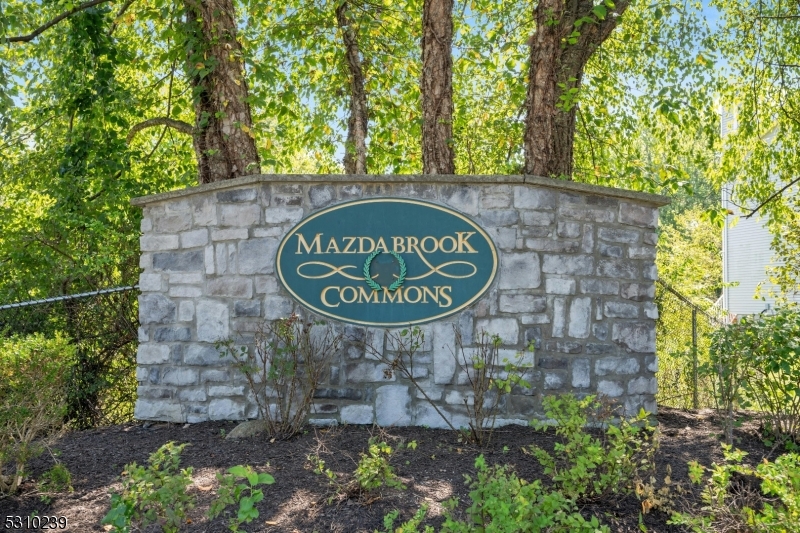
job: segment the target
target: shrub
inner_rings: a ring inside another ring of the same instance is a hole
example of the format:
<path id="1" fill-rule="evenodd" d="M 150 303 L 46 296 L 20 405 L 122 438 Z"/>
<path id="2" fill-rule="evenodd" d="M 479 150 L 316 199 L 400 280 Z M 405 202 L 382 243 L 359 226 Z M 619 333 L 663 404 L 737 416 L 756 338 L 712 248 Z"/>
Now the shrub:
<path id="1" fill-rule="evenodd" d="M 355 479 L 362 491 L 368 493 L 379 489 L 385 486 L 393 488 L 405 489 L 405 487 L 400 481 L 389 462 L 393 452 L 392 448 L 385 442 L 379 442 L 374 438 L 370 438 L 367 453 L 362 453 L 354 474 Z"/>
<path id="2" fill-rule="evenodd" d="M 800 312 L 795 308 L 783 307 L 771 315 L 760 315 L 741 318 L 739 322 L 721 328 L 713 337 L 710 363 L 701 368 L 702 373 L 715 376 L 715 394 L 718 404 L 726 412 L 724 425 L 727 444 L 732 444 L 732 431 L 735 424 L 733 407 L 754 408 L 764 412 L 766 429 L 768 434 L 789 443 L 800 440 Z"/>
<path id="3" fill-rule="evenodd" d="M 575 501 L 557 490 L 547 491 L 539 480 L 528 482 L 518 478 L 508 465 L 488 467 L 482 454 L 476 460 L 477 477 L 466 476 L 471 489 L 469 494 L 472 504 L 467 510 L 467 521 L 457 520 L 452 516 L 456 502 L 451 499 L 441 533 L 472 533 L 478 531 L 497 533 L 535 533 L 539 532 L 590 533 L 610 531 L 607 526 L 601 526 L 596 516 L 587 521 L 579 512 Z"/>
<path id="4" fill-rule="evenodd" d="M 222 356 L 233 355 L 234 365 L 244 374 L 258 407 L 260 419 L 264 420 L 267 433 L 274 438 L 287 438 L 299 433 L 311 408 L 314 394 L 331 357 L 341 347 L 342 335 L 336 334 L 330 326 L 301 320 L 297 315 L 293 314 L 288 318 L 262 324 L 256 333 L 254 350 L 250 353 L 245 346 L 236 349 L 232 340 L 219 343 Z"/>
<path id="5" fill-rule="evenodd" d="M 329 504 L 338 496 L 344 498 L 365 497 L 370 501 L 380 497 L 379 490 L 384 487 L 388 487 L 402 489 L 406 488 L 399 479 L 390 463 L 394 451 L 386 442 L 375 437 L 370 437 L 368 445 L 367 453 L 362 453 L 352 477 L 346 475 L 341 478 L 334 472 L 325 466 L 325 462 L 319 455 L 320 449 L 324 449 L 324 444 L 320 443 L 318 451 L 307 456 L 311 468 L 314 473 L 325 476 L 334 492 L 328 499 Z M 413 443 L 415 448 L 417 443 Z"/>
<path id="6" fill-rule="evenodd" d="M 544 468 L 546 474 L 552 478 L 555 488 L 567 498 L 578 502 L 603 498 L 613 493 L 632 494 L 636 492 L 637 482 L 654 469 L 653 457 L 658 445 L 654 427 L 649 424 L 647 413 L 643 410 L 631 419 L 621 418 L 615 423 L 610 423 L 613 412 L 609 405 L 605 405 L 592 396 L 579 400 L 568 394 L 543 398 L 543 406 L 547 417 L 556 422 L 555 431 L 557 438 L 553 455 L 539 447 L 531 446 L 530 450 Z M 600 437 L 596 437 L 585 430 L 590 417 L 605 428 Z M 533 420 L 532 425 L 538 430 L 546 429 L 548 424 Z"/>
<path id="7" fill-rule="evenodd" d="M 527 388 L 531 385 L 523 379 L 523 369 L 520 365 L 524 352 L 517 353 L 513 361 L 506 359 L 500 361 L 499 350 L 501 343 L 500 337 L 482 330 L 475 341 L 475 348 L 470 350 L 470 356 L 464 349 L 460 333 L 455 326 L 456 347 L 454 354 L 457 364 L 465 373 L 473 393 L 470 401 L 465 398 L 464 402 L 469 418 L 469 430 L 462 433 L 468 440 L 480 446 L 488 445 L 493 432 L 498 408 L 504 396 L 511 393 L 513 386 Z M 528 348 L 532 355 L 533 343 Z"/>
<path id="8" fill-rule="evenodd" d="M 721 464 L 713 464 L 701 495 L 704 504 L 701 509 L 690 512 L 673 514 L 670 523 L 687 526 L 697 533 L 729 531 L 775 533 L 789 533 L 795 531 L 800 521 L 800 454 L 786 454 L 779 457 L 773 462 L 764 461 L 754 468 L 741 462 L 747 453 L 723 445 L 725 461 Z M 704 468 L 696 463 L 690 463 L 690 479 L 697 484 L 702 484 Z M 760 483 L 758 489 L 750 480 Z"/>
<path id="9" fill-rule="evenodd" d="M 72 492 L 73 488 L 71 484 L 72 479 L 70 471 L 61 463 L 57 463 L 42 475 L 39 481 L 39 490 L 43 493 L 49 493 Z"/>
<path id="10" fill-rule="evenodd" d="M 148 458 L 149 467 L 138 466 L 135 462 L 125 466 L 123 473 L 122 491 L 111 495 L 111 508 L 101 523 L 111 525 L 114 531 L 121 533 L 129 533 L 132 526 L 142 528 L 152 524 L 159 524 L 166 533 L 176 532 L 185 521 L 187 511 L 195 506 L 195 497 L 186 492 L 191 482 L 192 467 L 179 470 L 181 454 L 186 444 L 177 445 L 171 441 L 161 447 Z"/>
<path id="11" fill-rule="evenodd" d="M 29 460 L 41 454 L 62 429 L 66 412 L 66 377 L 74 358 L 74 349 L 64 337 L 57 335 L 53 338 L 45 338 L 41 333 L 29 336 L 0 339 L 0 494 L 15 493 L 24 477 L 26 466 Z"/>
<path id="12" fill-rule="evenodd" d="M 228 505 L 238 505 L 237 514 L 230 521 L 229 528 L 233 531 L 238 531 L 240 526 L 244 523 L 249 523 L 258 517 L 259 513 L 254 505 L 264 499 L 263 491 L 257 487 L 263 484 L 274 484 L 274 479 L 269 473 L 257 473 L 249 466 L 238 465 L 229 469 L 226 475 L 216 474 L 221 486 L 218 489 L 218 497 L 212 504 L 208 512 L 208 516 L 213 519 L 220 515 Z M 243 479 L 248 483 L 237 483 L 237 479 Z"/>
<path id="13" fill-rule="evenodd" d="M 410 520 L 394 528 L 394 523 L 397 519 L 399 515 L 398 511 L 394 510 L 384 516 L 384 533 L 418 533 L 418 529 L 420 525 L 425 518 L 428 508 L 428 504 L 423 504 Z M 425 526 L 423 533 L 435 533 L 433 526 Z M 375 533 L 381 533 L 376 530 Z"/>

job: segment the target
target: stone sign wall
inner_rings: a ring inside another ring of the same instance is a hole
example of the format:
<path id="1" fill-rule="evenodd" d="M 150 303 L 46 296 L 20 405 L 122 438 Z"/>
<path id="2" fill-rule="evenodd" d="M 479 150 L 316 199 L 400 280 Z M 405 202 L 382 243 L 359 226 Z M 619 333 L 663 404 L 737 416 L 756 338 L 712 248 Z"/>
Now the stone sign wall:
<path id="1" fill-rule="evenodd" d="M 669 202 L 664 197 L 529 176 L 384 176 L 266 175 L 252 176 L 132 200 L 145 209 L 141 227 L 140 327 L 137 360 L 138 397 L 135 418 L 179 422 L 253 419 L 257 413 L 244 380 L 219 354 L 213 343 L 221 339 L 248 340 L 260 323 L 296 314 L 310 316 L 279 282 L 274 268 L 278 246 L 293 226 L 321 209 L 357 199 L 379 197 L 415 199 L 444 206 L 469 218 L 491 238 L 499 256 L 499 271 L 485 294 L 460 313 L 420 326 L 426 337 L 414 365 L 419 384 L 456 427 L 466 424 L 465 402 L 471 390 L 453 355 L 457 329 L 466 348 L 484 331 L 501 337 L 500 357 L 514 356 L 532 342 L 536 351 L 523 359 L 531 389 L 515 391 L 502 406 L 499 423 L 524 422 L 541 414 L 541 396 L 563 392 L 599 393 L 619 401 L 628 413 L 656 410 L 655 303 L 655 250 L 658 207 Z M 386 366 L 352 342 L 345 342 L 316 393 L 312 424 L 446 425 L 410 382 L 384 371 Z M 369 338 L 373 347 L 390 352 L 393 348 L 388 330 L 325 319 L 349 339 Z"/>

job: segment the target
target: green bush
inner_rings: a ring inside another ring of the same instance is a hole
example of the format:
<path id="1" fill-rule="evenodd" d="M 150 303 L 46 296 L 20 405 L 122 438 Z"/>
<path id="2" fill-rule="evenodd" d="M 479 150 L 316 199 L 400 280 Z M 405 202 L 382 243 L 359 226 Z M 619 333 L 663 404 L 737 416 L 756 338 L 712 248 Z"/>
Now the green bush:
<path id="1" fill-rule="evenodd" d="M 74 349 L 64 337 L 57 335 L 51 339 L 39 334 L 22 337 L 0 338 L 0 494 L 15 493 L 24 477 L 26 464 L 33 458 L 41 454 L 51 439 L 58 435 L 63 426 L 66 413 L 66 376 L 74 360 Z"/>
<path id="2" fill-rule="evenodd" d="M 786 454 L 779 457 L 773 462 L 763 461 L 754 468 L 741 462 L 747 453 L 739 450 L 732 450 L 730 446 L 723 445 L 725 461 L 722 465 L 713 464 L 702 492 L 703 508 L 690 512 L 673 514 L 670 523 L 687 526 L 697 533 L 714 533 L 724 531 L 735 531 L 745 533 L 796 533 L 800 518 L 800 454 Z M 702 484 L 704 468 L 696 463 L 690 463 L 690 478 L 694 483 Z M 760 484 L 760 490 L 755 489 L 746 482 L 748 478 L 757 480 Z"/>
<path id="3" fill-rule="evenodd" d="M 50 493 L 73 492 L 71 472 L 61 463 L 57 464 L 40 476 L 39 485 L 39 490 L 43 493 Z"/>
<path id="4" fill-rule="evenodd" d="M 213 519 L 220 515 L 228 505 L 237 505 L 237 515 L 230 520 L 229 527 L 232 531 L 239 531 L 239 527 L 244 523 L 250 523 L 259 516 L 259 512 L 254 505 L 264 499 L 263 491 L 257 485 L 274 483 L 274 479 L 269 473 L 256 473 L 251 466 L 240 465 L 228 469 L 228 473 L 224 475 L 216 474 L 220 484 L 218 491 L 218 497 L 212 504 L 208 512 L 208 516 Z M 246 480 L 248 483 L 237 483 L 238 479 Z"/>
<path id="5" fill-rule="evenodd" d="M 384 516 L 384 533 L 418 533 L 420 525 L 425 518 L 428 508 L 428 504 L 423 504 L 410 520 L 395 527 L 394 523 L 397 519 L 399 515 L 398 511 L 394 510 Z M 435 533 L 433 526 L 425 526 L 423 533 Z M 382 533 L 375 530 L 375 533 Z"/>
<path id="6" fill-rule="evenodd" d="M 111 530 L 120 533 L 129 533 L 133 527 L 140 529 L 152 524 L 159 524 L 166 533 L 177 532 L 186 519 L 186 512 L 195 506 L 195 497 L 187 493 L 187 489 L 191 482 L 192 467 L 179 470 L 181 454 L 186 444 L 177 445 L 171 442 L 164 445 L 151 455 L 148 460 L 149 466 L 145 467 L 133 463 L 126 465 L 123 472 L 122 491 L 111 495 L 111 508 L 101 523 L 113 526 Z"/>
<path id="7" fill-rule="evenodd" d="M 791 444 L 800 440 L 800 311 L 796 308 L 785 307 L 778 309 L 774 315 L 744 316 L 736 323 L 723 327 L 715 333 L 712 342 L 710 362 L 701 368 L 701 373 L 714 377 L 716 399 L 719 407 L 725 410 L 725 433 L 728 444 L 732 444 L 732 431 L 735 424 L 734 411 L 736 406 L 761 410 L 764 414 L 767 434 Z"/>
<path id="8" fill-rule="evenodd" d="M 477 477 L 466 476 L 471 489 L 469 495 L 473 504 L 467 509 L 467 520 L 456 520 L 453 516 L 455 501 L 451 500 L 441 532 L 446 533 L 535 533 L 539 532 L 558 533 L 586 533 L 609 532 L 608 527 L 601 525 L 596 517 L 586 520 L 578 511 L 576 501 L 556 490 L 546 490 L 539 479 L 530 483 L 518 478 L 508 465 L 488 467 L 482 454 L 476 460 Z"/>
<path id="9" fill-rule="evenodd" d="M 385 442 L 379 442 L 374 438 L 370 438 L 367 454 L 362 453 L 354 474 L 355 479 L 363 492 L 371 492 L 386 486 L 394 488 L 404 489 L 405 487 L 400 481 L 389 462 L 393 452 L 392 448 Z"/>
<path id="10" fill-rule="evenodd" d="M 541 447 L 530 446 L 531 452 L 545 468 L 545 473 L 550 476 L 556 488 L 567 498 L 577 501 L 595 500 L 616 493 L 628 494 L 635 493 L 637 482 L 654 469 L 653 457 L 658 445 L 654 427 L 649 424 L 647 413 L 643 410 L 635 417 L 629 419 L 621 418 L 615 423 L 610 423 L 613 410 L 592 396 L 579 400 L 568 394 L 564 395 L 545 397 L 543 403 L 546 416 L 556 422 L 555 431 L 558 438 L 552 455 Z M 596 423 L 606 426 L 601 437 L 596 437 L 585 430 L 590 418 Z M 533 421 L 532 425 L 540 431 L 549 427 L 545 422 Z"/>

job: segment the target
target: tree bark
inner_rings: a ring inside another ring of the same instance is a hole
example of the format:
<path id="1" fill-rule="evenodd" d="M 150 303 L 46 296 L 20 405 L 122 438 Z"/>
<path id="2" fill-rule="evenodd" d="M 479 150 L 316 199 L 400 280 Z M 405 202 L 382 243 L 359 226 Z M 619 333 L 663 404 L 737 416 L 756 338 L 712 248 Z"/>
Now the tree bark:
<path id="1" fill-rule="evenodd" d="M 350 81 L 350 100 L 348 124 L 348 131 L 343 162 L 346 174 L 366 174 L 366 139 L 368 127 L 368 112 L 364 76 L 356 32 L 346 14 L 349 2 L 345 1 L 336 10 L 337 23 L 342 32 L 345 49 L 346 60 Z"/>
<path id="2" fill-rule="evenodd" d="M 524 172 L 531 175 L 572 178 L 573 169 L 573 152 L 577 106 L 574 99 L 580 86 L 586 63 L 599 46 L 605 41 L 617 24 L 619 16 L 627 9 L 630 0 L 620 0 L 603 16 L 598 16 L 593 0 L 540 0 L 534 10 L 536 29 L 529 41 L 530 47 L 529 79 L 526 103 L 527 110 L 524 139 L 525 163 Z M 592 23 L 585 22 L 576 29 L 575 22 L 585 18 L 592 18 Z"/>
<path id="3" fill-rule="evenodd" d="M 186 11 L 187 51 L 187 72 L 193 91 L 195 114 L 195 130 L 193 142 L 198 162 L 200 183 L 206 183 L 260 173 L 260 162 L 253 135 L 247 83 L 243 71 L 241 57 L 242 48 L 236 37 L 237 29 L 233 0 L 184 0 Z"/>
<path id="4" fill-rule="evenodd" d="M 452 80 L 453 0 L 424 0 L 423 13 L 422 57 L 421 93 L 422 97 L 422 150 L 423 174 L 455 174 L 455 159 L 452 136 L 452 125 L 454 110 Z"/>

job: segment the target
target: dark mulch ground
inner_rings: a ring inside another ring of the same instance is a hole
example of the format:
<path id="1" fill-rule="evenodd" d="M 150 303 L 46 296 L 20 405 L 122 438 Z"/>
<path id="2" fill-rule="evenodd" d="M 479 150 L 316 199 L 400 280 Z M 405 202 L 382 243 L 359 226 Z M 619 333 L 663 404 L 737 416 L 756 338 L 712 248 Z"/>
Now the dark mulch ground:
<path id="1" fill-rule="evenodd" d="M 210 521 L 203 516 L 217 488 L 215 474 L 232 465 L 247 464 L 272 474 L 277 482 L 264 488 L 266 499 L 258 506 L 260 517 L 242 529 L 252 532 L 371 532 L 382 529 L 384 515 L 396 508 L 408 520 L 424 501 L 430 504 L 427 524 L 441 524 L 441 502 L 456 495 L 465 509 L 468 497 L 463 475 L 473 473 L 474 458 L 482 451 L 462 445 L 453 432 L 420 428 L 388 428 L 389 436 L 418 443 L 416 450 L 402 449 L 392 461 L 408 490 L 386 490 L 382 498 L 368 504 L 350 500 L 326 504 L 327 480 L 308 470 L 306 456 L 317 449 L 321 438 L 327 451 L 321 454 L 328 467 L 338 472 L 353 472 L 360 451 L 365 451 L 371 430 L 363 427 L 345 427 L 324 431 L 311 429 L 305 434 L 292 440 L 271 442 L 262 436 L 236 441 L 222 438 L 235 427 L 235 423 L 205 423 L 192 425 L 134 424 L 68 433 L 57 444 L 61 460 L 73 475 L 74 493 L 56 495 L 49 505 L 44 504 L 33 480 L 26 481 L 21 495 L 0 500 L 0 530 L 7 516 L 52 515 L 68 517 L 70 532 L 104 531 L 99 521 L 109 508 L 109 490 L 118 487 L 118 476 L 127 462 L 146 463 L 149 454 L 168 441 L 191 443 L 183 452 L 183 466 L 194 467 L 192 490 L 199 500 L 186 531 L 209 532 L 227 531 L 225 518 Z M 689 412 L 663 408 L 658 416 L 662 443 L 657 456 L 658 482 L 662 480 L 670 464 L 674 481 L 687 481 L 687 461 L 696 460 L 706 465 L 722 460 L 718 421 L 712 411 Z M 521 447 L 534 443 L 551 450 L 555 435 L 521 427 L 499 428 L 490 448 L 483 451 L 489 463 L 511 463 L 523 479 L 541 478 L 542 471 L 535 459 L 521 452 Z M 633 497 L 584 507 L 584 515 L 595 514 L 614 531 L 639 532 L 640 501 Z M 759 440 L 753 422 L 737 430 L 738 447 L 749 452 L 754 461 L 771 452 Z M 644 524 L 650 532 L 681 531 L 667 524 L 667 515 L 657 511 L 644 515 Z M 31 463 L 33 479 L 52 466 L 54 460 L 46 455 Z"/>

